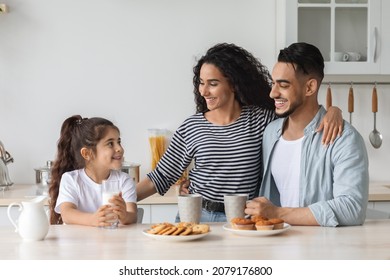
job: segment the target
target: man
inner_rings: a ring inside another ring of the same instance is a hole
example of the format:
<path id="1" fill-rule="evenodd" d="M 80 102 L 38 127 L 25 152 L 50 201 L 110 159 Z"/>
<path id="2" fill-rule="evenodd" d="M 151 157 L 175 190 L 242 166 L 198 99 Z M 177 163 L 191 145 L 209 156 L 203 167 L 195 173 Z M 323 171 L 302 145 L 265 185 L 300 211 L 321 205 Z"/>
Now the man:
<path id="1" fill-rule="evenodd" d="M 364 142 L 360 134 L 348 123 L 344 121 L 344 132 L 331 145 L 321 145 L 322 132 L 315 131 L 326 112 L 318 102 L 318 91 L 324 75 L 324 60 L 319 50 L 315 46 L 305 43 L 295 43 L 280 51 L 277 62 L 272 73 L 273 86 L 270 95 L 275 101 L 275 112 L 280 118 L 270 123 L 264 133 L 263 146 L 264 176 L 260 191 L 260 196 L 247 203 L 246 214 L 264 216 L 270 218 L 281 218 L 287 223 L 294 225 L 317 225 L 326 226 L 359 225 L 364 223 L 368 199 L 368 158 Z"/>

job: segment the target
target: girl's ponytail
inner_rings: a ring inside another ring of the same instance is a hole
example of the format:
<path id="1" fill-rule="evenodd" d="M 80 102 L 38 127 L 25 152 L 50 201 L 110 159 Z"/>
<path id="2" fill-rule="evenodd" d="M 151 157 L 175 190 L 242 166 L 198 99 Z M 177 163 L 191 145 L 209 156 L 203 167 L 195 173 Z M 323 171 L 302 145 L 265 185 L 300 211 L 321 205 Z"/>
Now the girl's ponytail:
<path id="1" fill-rule="evenodd" d="M 72 140 L 75 136 L 76 129 L 78 130 L 77 126 L 79 126 L 82 118 L 79 114 L 74 116 L 70 117 L 64 121 L 61 128 L 60 137 L 57 144 L 57 154 L 52 169 L 52 174 L 50 186 L 49 191 L 50 200 L 49 204 L 50 208 L 50 224 L 62 224 L 61 215 L 54 211 L 59 193 L 59 189 L 61 178 L 64 173 L 78 168 L 77 162 L 73 148 Z"/>

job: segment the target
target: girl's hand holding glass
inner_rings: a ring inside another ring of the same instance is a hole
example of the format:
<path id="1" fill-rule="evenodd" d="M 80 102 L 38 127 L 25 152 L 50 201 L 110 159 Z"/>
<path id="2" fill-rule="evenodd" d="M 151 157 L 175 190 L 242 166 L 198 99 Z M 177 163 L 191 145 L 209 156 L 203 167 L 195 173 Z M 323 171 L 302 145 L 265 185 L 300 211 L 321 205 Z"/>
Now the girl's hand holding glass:
<path id="1" fill-rule="evenodd" d="M 92 226 L 101 227 L 103 228 L 111 226 L 111 223 L 107 222 L 106 212 L 111 210 L 109 210 L 111 206 L 109 205 L 103 205 L 99 207 L 99 208 L 93 215 L 92 224 L 91 224 Z"/>
<path id="2" fill-rule="evenodd" d="M 106 216 L 105 222 L 106 222 L 110 224 L 108 226 L 104 226 L 104 228 L 111 228 L 113 229 L 118 227 L 119 221 L 118 214 L 114 213 L 118 211 L 117 207 L 116 198 L 118 198 L 120 194 L 120 192 L 119 181 L 111 181 L 113 180 L 108 181 L 104 180 L 102 183 L 102 204 L 105 205 L 109 205 L 109 207 L 105 208 L 105 218 Z M 120 197 L 122 201 L 124 200 Z"/>
<path id="3" fill-rule="evenodd" d="M 113 212 L 118 218 L 121 224 L 126 224 L 127 214 L 128 214 L 127 210 L 126 203 L 122 197 L 122 193 L 120 191 L 119 195 L 117 195 L 113 196 L 110 200 L 110 202 L 112 205 Z"/>

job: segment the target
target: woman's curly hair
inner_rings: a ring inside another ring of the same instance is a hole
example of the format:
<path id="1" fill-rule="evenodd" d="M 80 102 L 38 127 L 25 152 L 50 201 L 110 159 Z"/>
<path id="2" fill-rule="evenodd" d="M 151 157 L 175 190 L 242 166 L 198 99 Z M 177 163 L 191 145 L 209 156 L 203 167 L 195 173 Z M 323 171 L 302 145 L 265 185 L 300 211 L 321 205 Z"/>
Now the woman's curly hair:
<path id="1" fill-rule="evenodd" d="M 274 102 L 269 96 L 271 89 L 272 79 L 266 67 L 250 53 L 244 49 L 233 44 L 222 43 L 216 45 L 209 49 L 205 55 L 200 58 L 197 64 L 193 69 L 194 75 L 193 80 L 196 109 L 197 113 L 201 112 L 203 113 L 208 111 L 205 100 L 201 95 L 199 91 L 200 77 L 200 71 L 203 64 L 211 64 L 218 68 L 227 79 L 234 89 L 236 100 L 242 105 L 251 105 L 274 110 Z"/>

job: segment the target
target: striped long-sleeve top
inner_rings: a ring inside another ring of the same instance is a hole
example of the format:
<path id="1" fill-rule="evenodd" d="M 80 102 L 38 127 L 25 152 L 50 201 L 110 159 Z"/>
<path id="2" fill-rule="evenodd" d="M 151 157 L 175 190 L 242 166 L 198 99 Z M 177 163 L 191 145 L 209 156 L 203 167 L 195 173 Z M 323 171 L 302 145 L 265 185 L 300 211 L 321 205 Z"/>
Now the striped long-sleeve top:
<path id="1" fill-rule="evenodd" d="M 168 148 L 155 169 L 147 175 L 154 183 L 158 192 L 162 195 L 180 178 L 184 171 L 194 159 L 194 166 L 189 173 L 190 184 L 189 189 L 190 193 L 198 193 L 208 200 L 223 202 L 224 194 L 239 193 L 247 193 L 251 199 L 255 196 L 261 183 L 263 166 L 262 161 L 262 140 L 264 130 L 268 123 L 276 118 L 274 111 L 253 106 L 244 106 L 238 119 L 233 123 L 221 126 L 210 123 L 201 112 L 187 118 L 175 132 Z"/>

